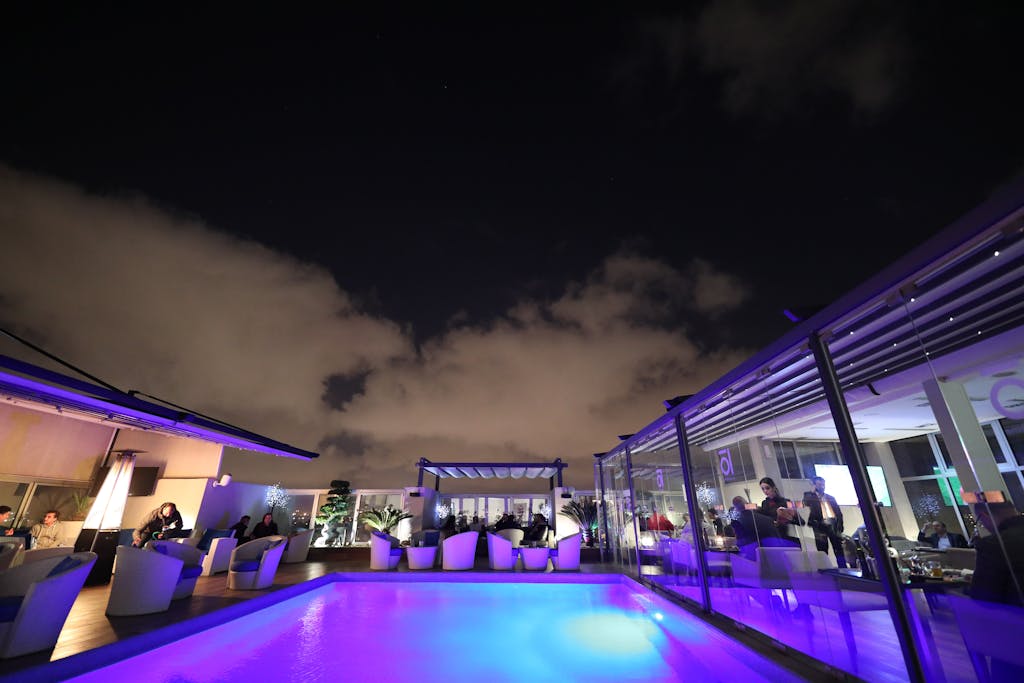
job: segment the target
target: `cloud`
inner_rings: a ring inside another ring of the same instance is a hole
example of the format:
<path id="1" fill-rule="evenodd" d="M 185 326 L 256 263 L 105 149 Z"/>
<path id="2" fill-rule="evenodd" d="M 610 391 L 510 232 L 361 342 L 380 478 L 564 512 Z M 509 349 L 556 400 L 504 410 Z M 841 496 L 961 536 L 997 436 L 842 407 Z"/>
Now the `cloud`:
<path id="1" fill-rule="evenodd" d="M 654 68 L 664 74 L 667 85 L 677 91 L 676 96 L 685 99 L 686 77 L 695 73 L 694 66 L 721 79 L 722 106 L 733 115 L 772 117 L 801 111 L 811 99 L 827 95 L 838 97 L 859 115 L 875 115 L 890 105 L 895 99 L 906 76 L 908 61 L 900 8 L 890 7 L 883 13 L 873 4 L 801 2 L 764 3 L 753 0 L 712 0 L 692 17 L 669 16 L 643 20 L 637 27 L 638 47 L 622 59 L 616 71 L 616 80 L 623 85 Z"/>
<path id="2" fill-rule="evenodd" d="M 414 485 L 416 460 L 567 460 L 567 484 L 592 488 L 592 454 L 613 446 L 616 434 L 639 430 L 661 411 L 660 400 L 704 387 L 750 354 L 746 349 L 729 349 L 707 354 L 684 331 L 742 303 L 748 293 L 737 279 L 700 260 L 680 272 L 655 259 L 625 252 L 611 255 L 581 282 L 569 282 L 554 300 L 525 299 L 485 321 L 452 320 L 447 331 L 415 347 L 406 326 L 362 312 L 325 270 L 214 230 L 195 219 L 183 220 L 138 198 L 126 200 L 91 196 L 68 184 L 0 167 L 0 227 L 7 243 L 0 255 L 0 320 L 53 353 L 122 388 L 139 389 L 289 443 L 323 453 L 312 464 L 229 450 L 224 465 L 240 480 L 322 489 L 331 479 L 346 478 L 358 489 Z"/>

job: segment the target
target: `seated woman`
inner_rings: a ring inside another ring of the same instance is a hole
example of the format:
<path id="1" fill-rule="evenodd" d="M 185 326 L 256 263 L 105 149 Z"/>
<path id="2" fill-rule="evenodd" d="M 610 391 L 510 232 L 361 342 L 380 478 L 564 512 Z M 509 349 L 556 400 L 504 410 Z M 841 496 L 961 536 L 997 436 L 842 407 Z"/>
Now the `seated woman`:
<path id="1" fill-rule="evenodd" d="M 538 544 L 546 540 L 548 528 L 547 522 L 544 516 L 539 513 L 535 513 L 531 522 L 525 531 L 521 544 L 524 545 Z"/>
<path id="2" fill-rule="evenodd" d="M 800 541 L 796 527 L 805 524 L 793 507 L 789 499 L 783 496 L 772 478 L 764 477 L 759 482 L 760 488 L 766 497 L 760 506 L 759 511 L 764 515 L 774 520 L 780 536 L 790 544 L 800 546 Z"/>
<path id="3" fill-rule="evenodd" d="M 273 535 L 278 535 L 278 528 L 272 517 L 272 514 L 268 512 L 263 516 L 262 521 L 257 523 L 250 538 L 255 539 Z"/>

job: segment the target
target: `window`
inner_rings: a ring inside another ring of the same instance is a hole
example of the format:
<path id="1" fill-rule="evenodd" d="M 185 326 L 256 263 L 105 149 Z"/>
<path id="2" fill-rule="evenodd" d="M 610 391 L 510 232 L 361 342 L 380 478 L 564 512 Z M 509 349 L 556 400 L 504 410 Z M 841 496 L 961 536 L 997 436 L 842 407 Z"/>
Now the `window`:
<path id="1" fill-rule="evenodd" d="M 780 472 L 783 479 L 809 479 L 815 476 L 815 465 L 840 465 L 844 463 L 836 443 L 832 442 L 772 442 Z"/>

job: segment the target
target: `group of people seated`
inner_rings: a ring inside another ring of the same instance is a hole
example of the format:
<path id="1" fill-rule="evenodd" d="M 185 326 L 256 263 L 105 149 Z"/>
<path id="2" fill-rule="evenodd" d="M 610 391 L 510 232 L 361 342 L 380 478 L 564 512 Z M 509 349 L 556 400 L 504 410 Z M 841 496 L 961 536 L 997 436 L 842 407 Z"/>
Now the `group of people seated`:
<path id="1" fill-rule="evenodd" d="M 181 537 L 189 532 L 182 532 L 183 521 L 175 502 L 166 502 L 149 513 L 142 519 L 133 532 L 133 546 L 142 548 L 151 540 L 161 540 Z M 250 515 L 243 515 L 237 523 L 231 527 L 232 535 L 240 544 L 250 540 L 278 534 L 278 526 L 273 520 L 272 513 L 268 512 L 263 517 L 261 521 L 256 524 L 251 533 L 246 534 L 251 519 Z"/>
<path id="2" fill-rule="evenodd" d="M 546 517 L 540 513 L 535 513 L 528 525 L 523 526 L 514 514 L 506 512 L 490 527 L 483 525 L 478 516 L 474 515 L 471 522 L 466 522 L 466 515 L 449 515 L 440 528 L 440 536 L 441 540 L 449 536 L 468 531 L 490 531 L 494 532 L 506 529 L 520 529 L 524 531 L 523 544 L 540 543 L 546 540 L 549 527 Z"/>
<path id="3" fill-rule="evenodd" d="M 31 526 L 26 539 L 28 548 L 49 548 L 61 545 L 63 534 L 60 521 L 60 512 L 56 510 L 47 510 L 41 522 Z M 16 528 L 8 522 L 13 514 L 12 507 L 5 505 L 0 505 L 0 527 L 4 536 L 13 536 Z"/>

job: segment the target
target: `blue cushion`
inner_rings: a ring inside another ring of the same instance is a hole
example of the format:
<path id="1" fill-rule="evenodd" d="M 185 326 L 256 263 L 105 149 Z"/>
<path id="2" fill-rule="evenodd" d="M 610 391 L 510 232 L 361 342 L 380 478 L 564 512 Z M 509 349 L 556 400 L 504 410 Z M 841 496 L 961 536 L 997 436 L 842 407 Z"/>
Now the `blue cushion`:
<path id="1" fill-rule="evenodd" d="M 0 622 L 6 622 L 13 621 L 17 614 L 24 599 L 24 596 L 9 596 L 5 597 L 0 597 Z"/>
<path id="2" fill-rule="evenodd" d="M 259 567 L 259 560 L 245 560 L 241 561 L 236 561 L 230 565 L 230 570 L 236 572 L 256 571 Z"/>
<path id="3" fill-rule="evenodd" d="M 228 537 L 232 534 L 232 529 L 207 529 L 204 533 L 196 547 L 201 551 L 205 553 L 208 553 L 213 540 L 217 538 Z"/>
<path id="4" fill-rule="evenodd" d="M 398 548 L 394 548 L 390 549 L 390 555 L 393 556 L 398 556 L 400 557 L 402 553 L 402 548 L 400 547 Z"/>
<path id="5" fill-rule="evenodd" d="M 148 546 L 153 550 L 159 553 L 164 555 L 168 555 L 168 550 L 165 544 L 159 543 L 155 543 Z"/>
<path id="6" fill-rule="evenodd" d="M 181 571 L 179 578 L 179 581 L 187 579 L 195 578 L 201 575 L 202 571 L 202 566 L 184 566 Z"/>
<path id="7" fill-rule="evenodd" d="M 80 560 L 69 555 L 67 555 L 56 565 L 50 571 L 47 575 L 47 577 L 52 577 L 79 566 L 82 562 Z"/>

